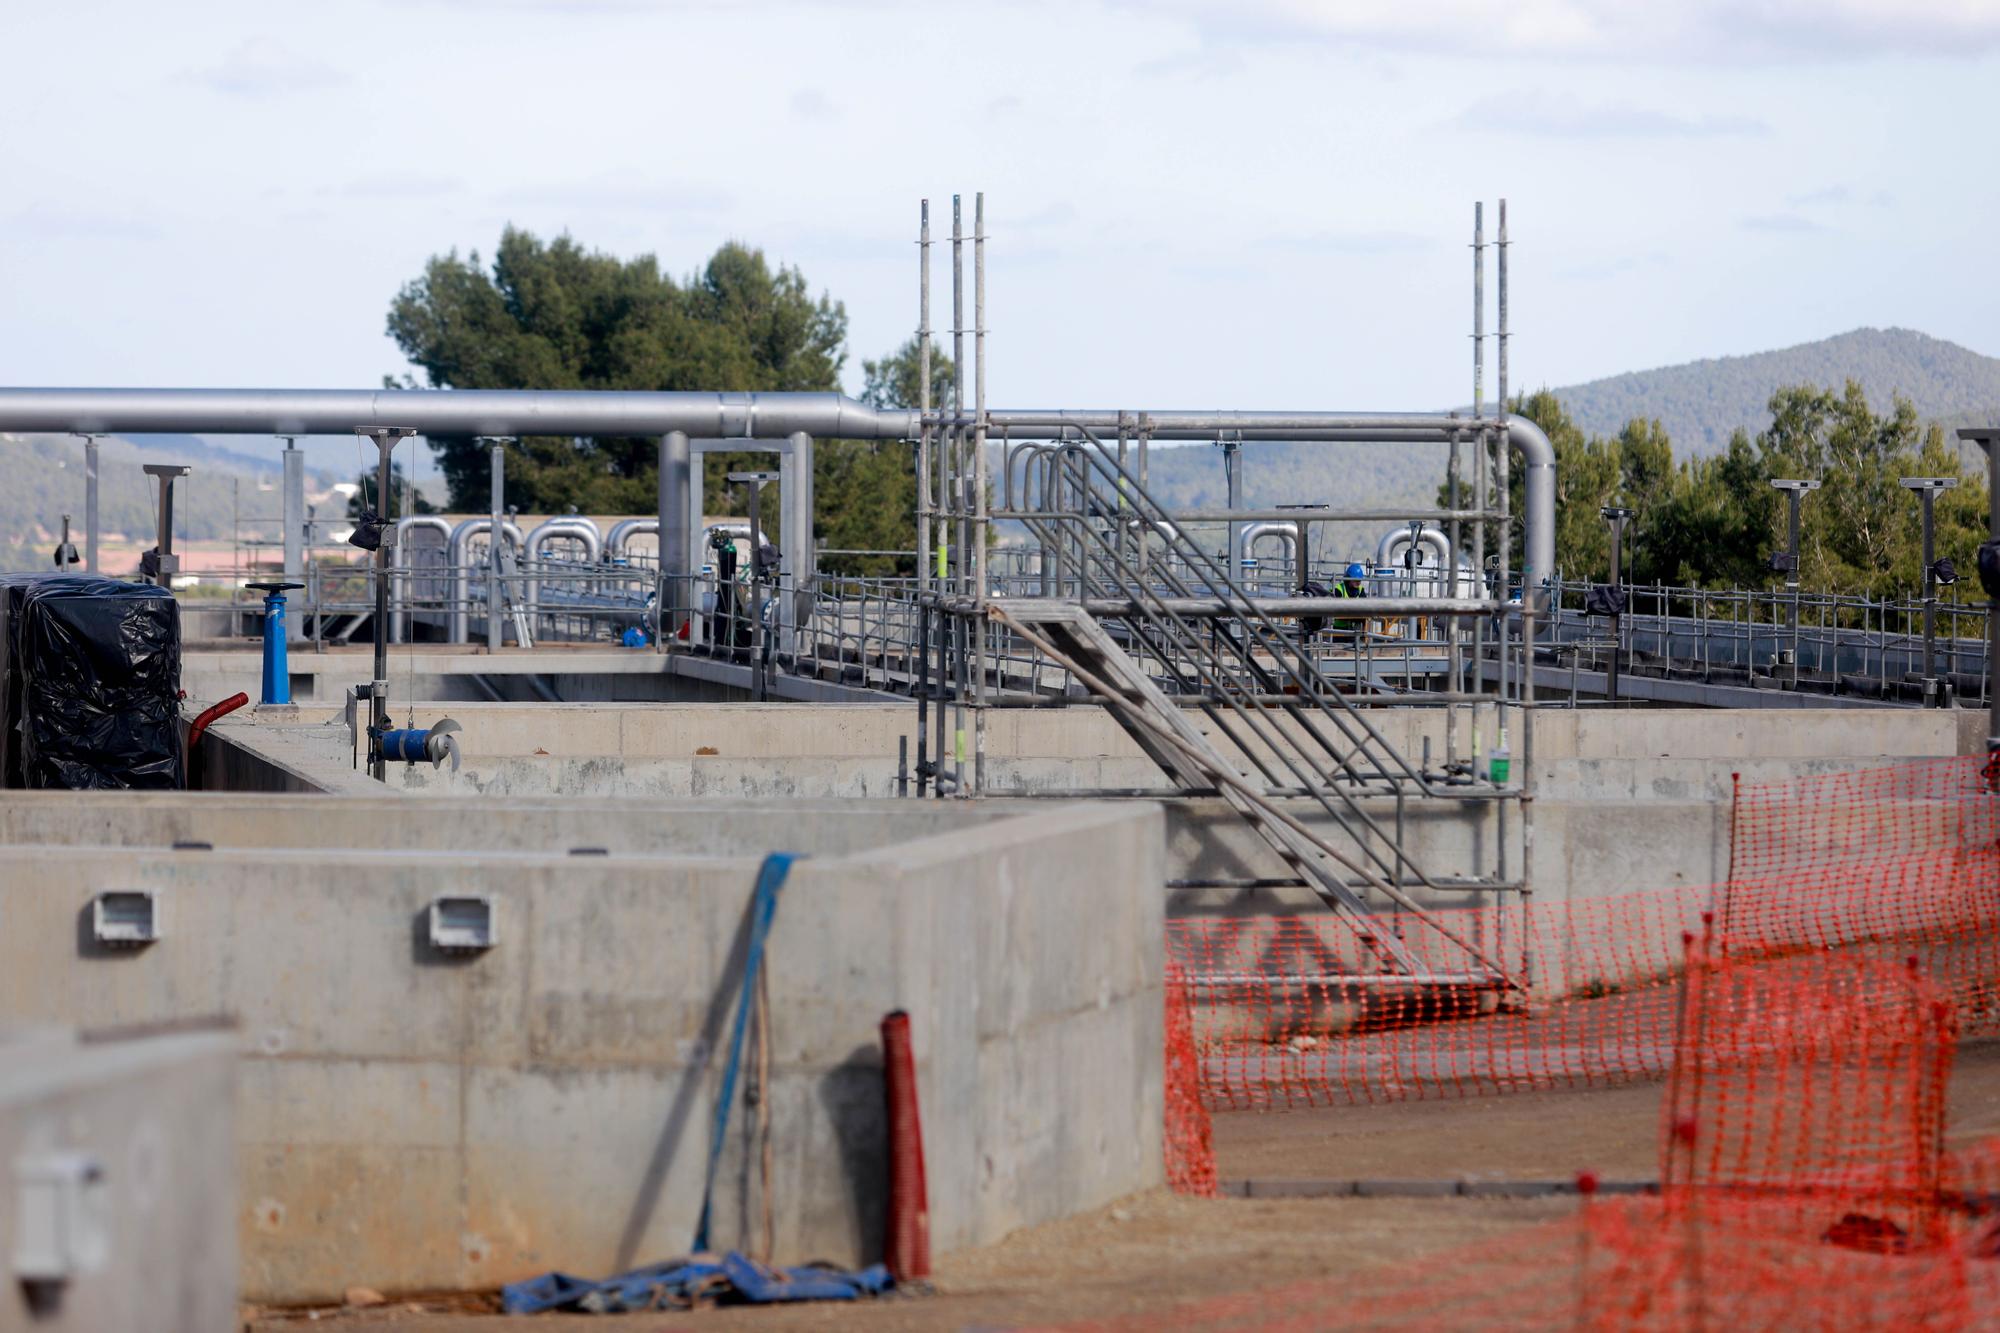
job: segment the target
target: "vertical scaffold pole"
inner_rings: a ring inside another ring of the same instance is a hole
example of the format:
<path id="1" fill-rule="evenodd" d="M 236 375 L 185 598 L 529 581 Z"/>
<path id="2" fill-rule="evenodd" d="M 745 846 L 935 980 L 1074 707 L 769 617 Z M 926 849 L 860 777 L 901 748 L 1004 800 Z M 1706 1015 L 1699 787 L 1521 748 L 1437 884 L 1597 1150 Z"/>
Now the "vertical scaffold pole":
<path id="1" fill-rule="evenodd" d="M 929 749 L 930 675 L 928 668 L 932 614 L 928 599 L 932 587 L 930 575 L 932 511 L 931 482 L 933 425 L 932 416 L 930 298 L 930 225 L 928 199 L 923 199 L 920 208 L 920 319 L 918 331 L 920 424 L 916 463 L 917 509 L 916 587 L 918 596 L 916 645 L 918 657 L 909 664 L 918 705 L 917 736 L 917 795 L 925 796 L 929 788 Z"/>
<path id="2" fill-rule="evenodd" d="M 1510 692 L 1509 652 L 1510 638 L 1509 615 L 1505 609 L 1511 577 L 1511 530 L 1510 445 L 1505 429 L 1494 434 L 1494 460 L 1499 517 L 1499 600 L 1504 604 L 1498 627 L 1498 671 L 1500 706 L 1504 711 Z M 1504 423 L 1508 409 L 1508 259 L 1507 200 L 1498 200 L 1497 273 L 1496 414 Z M 1503 710 L 1502 733 L 1505 727 Z"/>
<path id="3" fill-rule="evenodd" d="M 989 583 L 987 573 L 988 517 L 985 322 L 984 210 L 983 191 L 975 194 L 974 251 L 974 290 L 975 406 L 973 428 L 974 517 L 971 562 L 976 613 L 973 625 L 974 757 L 971 795 L 984 790 L 986 723 L 986 645 L 987 627 L 985 611 Z"/>
<path id="4" fill-rule="evenodd" d="M 969 535 L 964 515 L 963 457 L 964 441 L 964 279 L 961 195 L 953 194 L 952 229 L 953 301 L 953 414 L 947 438 L 942 497 L 956 552 L 955 569 L 940 560 L 940 577 L 944 592 L 963 594 Z M 963 629 L 961 617 L 955 612 L 946 618 L 947 664 L 940 678 L 949 681 L 952 698 L 952 766 L 954 795 L 962 795 L 965 789 L 965 759 Z M 938 760 L 943 766 L 942 748 Z"/>

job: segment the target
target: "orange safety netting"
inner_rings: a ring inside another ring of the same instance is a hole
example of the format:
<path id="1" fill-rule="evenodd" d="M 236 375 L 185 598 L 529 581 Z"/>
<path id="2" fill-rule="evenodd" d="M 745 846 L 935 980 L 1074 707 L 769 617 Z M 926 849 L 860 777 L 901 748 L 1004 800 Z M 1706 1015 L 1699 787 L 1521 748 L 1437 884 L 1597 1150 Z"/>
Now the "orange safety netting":
<path id="1" fill-rule="evenodd" d="M 1218 1187 L 1209 1110 L 1201 1101 L 1192 1020 L 1187 1007 L 1187 988 L 1177 969 L 1169 967 L 1166 975 L 1164 1105 L 1164 1140 L 1168 1186 L 1178 1193 L 1206 1197 L 1215 1196 Z"/>
<path id="2" fill-rule="evenodd" d="M 1534 1087 L 1583 1087 L 1662 1077 L 1670 1063 L 1683 937 L 1712 917 L 1721 948 L 1736 958 L 1780 957 L 1834 949 L 1857 961 L 1900 962 L 1913 954 L 1970 1031 L 2000 1023 L 2000 810 L 1977 759 L 1913 763 L 1739 789 L 1732 824 L 1732 872 L 1727 883 L 1445 912 L 1452 931 L 1518 966 L 1525 988 L 1442 986 L 1382 973 L 1363 932 L 1394 932 L 1410 953 L 1446 972 L 1463 969 L 1461 947 L 1415 917 L 1383 916 L 1362 923 L 1330 914 L 1175 920 L 1168 924 L 1167 949 L 1192 1019 L 1200 1097 L 1214 1108 L 1275 1108 L 1482 1094 Z"/>
<path id="3" fill-rule="evenodd" d="M 2000 1140 L 1988 1135 L 1948 1151 L 1947 1092 L 1957 1042 L 1994 1029 L 2000 978 L 2000 801 L 1980 760 L 1921 763 L 1740 789 L 1733 810 L 1731 876 L 1725 885 L 1494 913 L 1474 929 L 1542 954 L 1532 997 L 1440 991 L 1356 976 L 1354 926 L 1330 918 L 1188 921 L 1171 926 L 1172 982 L 1183 987 L 1198 1060 L 1170 1062 L 1170 1077 L 1197 1077 L 1200 1099 L 1214 1106 L 1306 1105 L 1573 1086 L 1665 1075 L 1658 1197 L 1584 1202 L 1575 1215 L 1408 1265 L 1216 1298 L 1117 1327 L 1248 1328 L 1970 1328 L 2000 1325 Z"/>
<path id="4" fill-rule="evenodd" d="M 1683 984 L 1674 1063 L 1663 1105 L 1661 1188 L 1669 1213 L 1698 1224 L 1722 1217 L 1757 1229 L 1897 1254 L 1938 1244 L 1945 1234 L 1944 1151 L 1946 1093 L 1957 1031 L 1950 1005 L 1915 965 L 1887 966 L 1830 952 L 1748 960 L 1718 952 L 1713 938 L 1695 941 Z"/>

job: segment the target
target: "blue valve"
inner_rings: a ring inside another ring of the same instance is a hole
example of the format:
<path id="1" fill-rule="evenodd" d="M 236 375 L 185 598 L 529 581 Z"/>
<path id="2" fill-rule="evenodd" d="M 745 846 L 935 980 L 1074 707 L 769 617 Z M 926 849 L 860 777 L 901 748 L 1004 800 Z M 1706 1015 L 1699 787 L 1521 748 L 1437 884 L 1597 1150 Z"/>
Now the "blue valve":
<path id="1" fill-rule="evenodd" d="M 263 582 L 244 585 L 265 592 L 261 697 L 260 706 L 290 705 L 286 618 L 286 590 L 302 588 L 304 584 L 283 582 Z"/>

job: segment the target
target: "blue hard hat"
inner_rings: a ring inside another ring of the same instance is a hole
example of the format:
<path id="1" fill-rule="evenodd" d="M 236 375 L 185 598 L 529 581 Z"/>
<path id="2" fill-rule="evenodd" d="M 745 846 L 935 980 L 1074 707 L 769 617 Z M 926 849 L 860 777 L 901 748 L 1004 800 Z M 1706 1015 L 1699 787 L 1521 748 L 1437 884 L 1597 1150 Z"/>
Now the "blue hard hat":
<path id="1" fill-rule="evenodd" d="M 1357 563 L 1351 563 L 1346 567 L 1345 577 L 1351 579 L 1360 579 L 1367 577 L 1367 571 L 1364 565 Z"/>

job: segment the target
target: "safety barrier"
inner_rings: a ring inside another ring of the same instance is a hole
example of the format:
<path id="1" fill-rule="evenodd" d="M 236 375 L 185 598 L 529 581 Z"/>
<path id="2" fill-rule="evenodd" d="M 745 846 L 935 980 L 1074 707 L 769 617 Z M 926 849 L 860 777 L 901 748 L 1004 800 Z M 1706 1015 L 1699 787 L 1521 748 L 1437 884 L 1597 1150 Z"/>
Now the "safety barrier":
<path id="1" fill-rule="evenodd" d="M 2000 1137 L 1947 1152 L 1947 1090 L 1957 1043 L 1993 1031 L 2000 970 L 2000 799 L 1981 760 L 1927 762 L 1737 790 L 1729 881 L 1525 914 L 1511 924 L 1567 942 L 1573 964 L 1520 1012 L 1483 1015 L 1466 996 L 1319 994 L 1309 968 L 1351 946 L 1335 924 L 1306 919 L 1175 923 L 1170 974 L 1191 1019 L 1179 1060 L 1169 1022 L 1169 1079 L 1194 1069 L 1199 1102 L 1214 1107 L 1313 1105 L 1664 1078 L 1657 1196 L 1598 1200 L 1586 1178 L 1575 1214 L 1458 1251 L 1368 1273 L 1220 1297 L 1147 1318 L 1182 1328 L 1421 1328 L 1984 1327 L 2000 1307 Z M 1169 1136 L 1170 1152 L 1196 1143 Z"/>
<path id="2" fill-rule="evenodd" d="M 1526 992 L 1423 987 L 1373 975 L 1360 931 L 1393 932 L 1418 959 L 1450 959 L 1457 946 L 1414 917 L 1382 914 L 1362 925 L 1329 915 L 1185 919 L 1168 923 L 1168 952 L 1187 991 L 1201 1099 L 1215 1109 L 1302 1107 L 1495 1093 L 1537 1087 L 1589 1087 L 1663 1077 L 1671 1064 L 1678 980 L 1685 966 L 1685 940 L 1712 914 L 1719 945 L 1734 959 L 1776 958 L 1836 949 L 1853 962 L 1901 965 L 1913 955 L 1968 1031 L 1989 1031 L 2000 1023 L 2000 809 L 1979 760 L 1952 758 L 1740 788 L 1732 822 L 1732 874 L 1725 884 L 1626 893 L 1568 903 L 1511 904 L 1444 913 L 1455 934 L 1513 952 L 1526 935 L 1539 968 Z"/>

